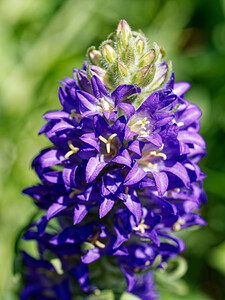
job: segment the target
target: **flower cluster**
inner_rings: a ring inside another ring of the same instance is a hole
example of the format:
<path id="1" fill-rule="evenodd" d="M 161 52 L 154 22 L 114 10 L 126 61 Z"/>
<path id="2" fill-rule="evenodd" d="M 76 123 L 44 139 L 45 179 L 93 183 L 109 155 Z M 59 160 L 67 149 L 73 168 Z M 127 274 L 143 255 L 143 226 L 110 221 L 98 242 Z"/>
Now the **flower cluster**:
<path id="1" fill-rule="evenodd" d="M 205 176 L 197 164 L 205 154 L 205 142 L 199 134 L 201 112 L 197 106 L 185 100 L 184 95 L 190 86 L 187 82 L 176 83 L 171 64 L 164 61 L 165 51 L 156 44 L 149 51 L 146 39 L 141 32 L 133 32 L 123 19 L 119 24 L 116 33 L 110 35 L 108 40 L 102 43 L 98 51 L 93 46 L 87 51 L 90 63 L 86 62 L 82 70 L 74 69 L 73 78 L 66 78 L 59 89 L 59 99 L 63 109 L 46 113 L 44 117 L 47 121 L 40 131 L 51 141 L 52 147 L 42 150 L 32 164 L 42 183 L 25 189 L 24 193 L 34 197 L 36 206 L 47 212 L 35 223 L 31 224 L 24 236 L 24 240 L 37 240 L 40 259 L 34 259 L 23 252 L 23 258 L 27 267 L 26 286 L 22 292 L 22 299 L 57 299 L 70 299 L 73 293 L 72 280 L 76 279 L 85 293 L 93 293 L 102 289 L 89 280 L 89 265 L 104 256 L 112 256 L 127 280 L 127 290 L 143 299 L 157 299 L 152 280 L 152 272 L 144 274 L 159 257 L 156 267 L 163 268 L 166 261 L 184 250 L 184 242 L 171 233 L 193 225 L 204 225 L 205 221 L 196 213 L 206 198 L 201 184 Z M 37 280 L 43 272 L 46 279 Z"/>

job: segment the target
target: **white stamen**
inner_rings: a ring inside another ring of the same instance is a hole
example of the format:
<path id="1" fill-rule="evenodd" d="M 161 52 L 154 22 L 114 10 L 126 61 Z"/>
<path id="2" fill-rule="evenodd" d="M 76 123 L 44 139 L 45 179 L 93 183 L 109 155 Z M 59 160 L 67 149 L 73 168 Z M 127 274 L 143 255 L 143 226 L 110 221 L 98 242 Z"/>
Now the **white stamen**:
<path id="1" fill-rule="evenodd" d="M 164 146 L 164 144 L 162 144 L 162 145 L 158 150 L 154 151 L 150 151 L 149 155 L 150 153 L 150 156 L 156 157 L 160 157 L 159 156 L 163 158 L 163 160 L 166 160 L 167 158 L 166 154 L 160 152 L 163 150 Z"/>
<path id="2" fill-rule="evenodd" d="M 179 231 L 181 229 L 181 225 L 184 225 L 185 224 L 185 220 L 183 220 L 180 216 L 177 221 L 173 224 L 173 227 L 174 231 Z"/>
<path id="3" fill-rule="evenodd" d="M 135 231 L 138 231 L 143 234 L 144 234 L 146 229 L 150 229 L 150 226 L 145 224 L 144 225 L 144 220 L 142 217 L 141 221 L 137 227 L 133 227 L 134 232 Z"/>
<path id="4" fill-rule="evenodd" d="M 148 136 L 148 132 L 146 130 L 146 125 L 151 123 L 148 120 L 147 122 L 147 117 L 143 118 L 145 119 L 140 120 L 140 119 L 138 120 L 136 119 L 131 122 L 130 127 L 131 130 L 139 134 L 139 136 L 143 137 Z"/>
<path id="5" fill-rule="evenodd" d="M 104 244 L 98 240 L 96 242 L 95 240 L 95 245 L 100 248 L 104 249 L 106 247 L 105 244 Z"/>
<path id="6" fill-rule="evenodd" d="M 179 127 L 183 126 L 185 124 L 182 122 L 178 122 L 177 124 L 175 119 L 172 119 L 172 123 L 175 124 Z"/>
<path id="7" fill-rule="evenodd" d="M 115 133 L 111 135 L 108 139 L 108 140 L 105 138 L 101 136 L 99 136 L 99 139 L 106 144 L 106 149 L 108 155 L 110 152 L 111 141 L 112 141 L 115 136 L 117 136 L 117 134 Z"/>

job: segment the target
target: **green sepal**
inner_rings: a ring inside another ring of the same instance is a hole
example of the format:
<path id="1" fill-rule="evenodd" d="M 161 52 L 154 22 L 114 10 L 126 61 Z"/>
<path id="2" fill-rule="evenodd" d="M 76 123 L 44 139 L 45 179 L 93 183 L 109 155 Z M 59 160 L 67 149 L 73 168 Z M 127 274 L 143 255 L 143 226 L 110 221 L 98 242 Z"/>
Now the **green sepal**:
<path id="1" fill-rule="evenodd" d="M 91 249 L 94 249 L 96 247 L 94 245 L 88 242 L 83 242 L 82 245 L 82 250 L 85 252 Z"/>
<path id="2" fill-rule="evenodd" d="M 124 61 L 125 65 L 129 66 L 128 67 L 133 65 L 135 61 L 135 39 L 130 39 L 129 43 L 126 47 L 124 52 L 125 54 Z"/>
<path id="3" fill-rule="evenodd" d="M 166 54 L 166 51 L 164 47 L 161 47 L 160 50 L 162 57 L 161 59 L 163 60 L 166 56 L 167 52 Z"/>
<path id="4" fill-rule="evenodd" d="M 155 55 L 154 59 L 152 63 L 155 63 L 157 61 L 160 54 L 160 48 L 156 42 L 154 42 L 153 45 L 155 51 Z"/>
<path id="5" fill-rule="evenodd" d="M 90 81 L 91 81 L 93 75 L 91 73 L 90 65 L 87 66 L 87 70 L 86 73 L 87 71 L 87 76 Z"/>
<path id="6" fill-rule="evenodd" d="M 116 34 L 117 33 L 113 32 L 111 33 L 107 36 L 107 40 L 110 41 L 114 41 L 115 39 Z"/>
<path id="7" fill-rule="evenodd" d="M 140 59 L 139 66 L 139 67 L 143 67 L 150 64 L 154 61 L 155 57 L 155 50 L 153 49 L 148 50 Z"/>
<path id="8" fill-rule="evenodd" d="M 111 66 L 111 73 L 112 75 L 110 77 L 111 82 L 110 83 L 114 89 L 115 88 L 118 86 L 118 82 L 119 82 L 121 78 L 123 78 L 122 74 L 120 72 L 119 68 L 119 64 L 118 57 L 117 57 Z"/>
<path id="9" fill-rule="evenodd" d="M 137 72 L 134 77 L 133 82 L 133 83 L 137 83 L 138 86 L 143 87 L 147 86 L 147 85 L 153 81 L 156 71 L 156 67 L 153 63 L 153 65 L 149 65 L 144 67 L 137 71 Z"/>
<path id="10" fill-rule="evenodd" d="M 62 264 L 59 258 L 54 258 L 50 260 L 50 262 L 54 267 L 56 271 L 59 275 L 62 275 L 64 272 L 62 268 Z"/>
<path id="11" fill-rule="evenodd" d="M 118 64 L 118 72 L 121 77 L 125 77 L 129 76 L 128 70 L 127 69 L 124 63 L 122 62 L 124 61 L 119 61 Z"/>

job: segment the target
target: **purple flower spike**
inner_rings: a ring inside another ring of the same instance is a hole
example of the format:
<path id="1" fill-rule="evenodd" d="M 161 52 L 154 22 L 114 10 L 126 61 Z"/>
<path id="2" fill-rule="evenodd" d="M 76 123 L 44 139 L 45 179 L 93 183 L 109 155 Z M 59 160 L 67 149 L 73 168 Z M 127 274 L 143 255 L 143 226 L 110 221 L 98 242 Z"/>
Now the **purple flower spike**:
<path id="1" fill-rule="evenodd" d="M 89 62 L 85 61 L 83 69 L 74 69 L 72 78 L 64 78 L 58 91 L 61 108 L 57 111 L 48 112 L 43 116 L 47 123 L 40 129 L 40 134 L 45 134 L 52 146 L 41 151 L 33 161 L 32 165 L 41 181 L 38 185 L 27 188 L 23 192 L 33 198 L 36 205 L 43 213 L 29 225 L 23 236 L 24 240 L 36 240 L 40 257 L 35 259 L 23 252 L 22 256 L 25 267 L 25 286 L 21 293 L 21 299 L 70 299 L 101 293 L 96 283 L 101 282 L 110 282 L 111 270 L 107 270 L 108 279 L 103 278 L 95 279 L 95 266 L 102 266 L 102 261 L 107 259 L 122 270 L 127 282 L 127 290 L 142 299 L 157 299 L 159 294 L 155 292 L 153 278 L 154 268 L 162 268 L 169 259 L 175 257 L 185 249 L 185 243 L 174 236 L 175 232 L 194 225 L 202 226 L 207 225 L 198 212 L 206 198 L 202 185 L 205 175 L 197 165 L 205 153 L 206 143 L 199 133 L 201 111 L 197 106 L 188 102 L 184 97 L 191 85 L 186 82 L 176 83 L 171 61 L 164 61 L 165 51 L 155 43 L 148 49 L 147 41 L 143 33 L 132 31 L 126 21 L 121 20 L 116 32 L 110 35 L 110 40 L 103 42 L 98 50 L 92 47 L 88 50 Z M 100 288 L 111 289 L 107 285 Z"/>

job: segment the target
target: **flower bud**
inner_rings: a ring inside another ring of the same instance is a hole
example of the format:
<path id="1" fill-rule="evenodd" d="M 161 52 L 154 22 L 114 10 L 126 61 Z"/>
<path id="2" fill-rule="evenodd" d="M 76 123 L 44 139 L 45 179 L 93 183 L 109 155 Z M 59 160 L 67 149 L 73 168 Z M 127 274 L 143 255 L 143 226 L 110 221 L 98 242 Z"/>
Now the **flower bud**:
<path id="1" fill-rule="evenodd" d="M 158 82 L 163 82 L 166 77 L 168 69 L 168 67 L 166 63 L 162 64 L 161 66 L 157 67 L 155 79 Z"/>
<path id="2" fill-rule="evenodd" d="M 88 53 L 88 57 L 92 64 L 98 65 L 100 61 L 101 56 L 101 52 L 93 48 L 91 49 L 90 49 Z"/>
<path id="3" fill-rule="evenodd" d="M 136 73 L 135 80 L 137 84 L 138 85 L 143 87 L 149 84 L 154 78 L 156 72 L 156 68 L 154 64 L 152 65 L 148 65 L 142 68 Z"/>
<path id="4" fill-rule="evenodd" d="M 102 68 L 98 66 L 90 66 L 91 73 L 95 73 L 92 75 L 96 75 L 100 77 L 104 77 L 105 73 L 106 75 L 106 70 L 105 70 Z"/>
<path id="5" fill-rule="evenodd" d="M 123 43 L 125 46 L 128 45 L 130 36 L 131 34 L 131 29 L 129 25 L 125 20 L 121 20 L 118 25 L 116 35 L 117 33 L 118 38 L 121 38 Z"/>
<path id="6" fill-rule="evenodd" d="M 170 77 L 172 73 L 172 65 L 171 61 L 168 61 L 168 64 L 164 62 L 159 66 L 157 67 L 154 79 L 152 83 L 151 84 L 151 89 L 153 90 L 161 88 L 168 80 Z"/>
<path id="7" fill-rule="evenodd" d="M 115 51 L 112 46 L 108 45 L 110 44 L 105 44 L 102 48 L 102 54 L 106 61 L 110 63 L 113 63 L 116 57 L 117 56 Z"/>
<path id="8" fill-rule="evenodd" d="M 140 55 L 142 54 L 145 48 L 145 44 L 143 40 L 140 38 L 138 40 L 137 38 L 136 45 L 136 53 Z"/>
<path id="9" fill-rule="evenodd" d="M 119 67 L 118 65 L 119 71 L 122 75 L 128 76 L 128 71 L 124 63 L 122 62 L 124 61 L 119 61 Z"/>
<path id="10" fill-rule="evenodd" d="M 155 57 L 155 50 L 153 49 L 148 50 L 143 56 L 142 56 L 140 60 L 140 64 L 138 64 L 142 67 L 148 65 L 152 63 Z"/>
<path id="11" fill-rule="evenodd" d="M 98 66 L 92 65 L 90 67 L 90 72 L 92 76 L 95 75 L 99 77 L 106 87 L 111 88 L 112 88 L 111 83 L 110 85 L 110 80 L 108 72 L 102 68 Z"/>

